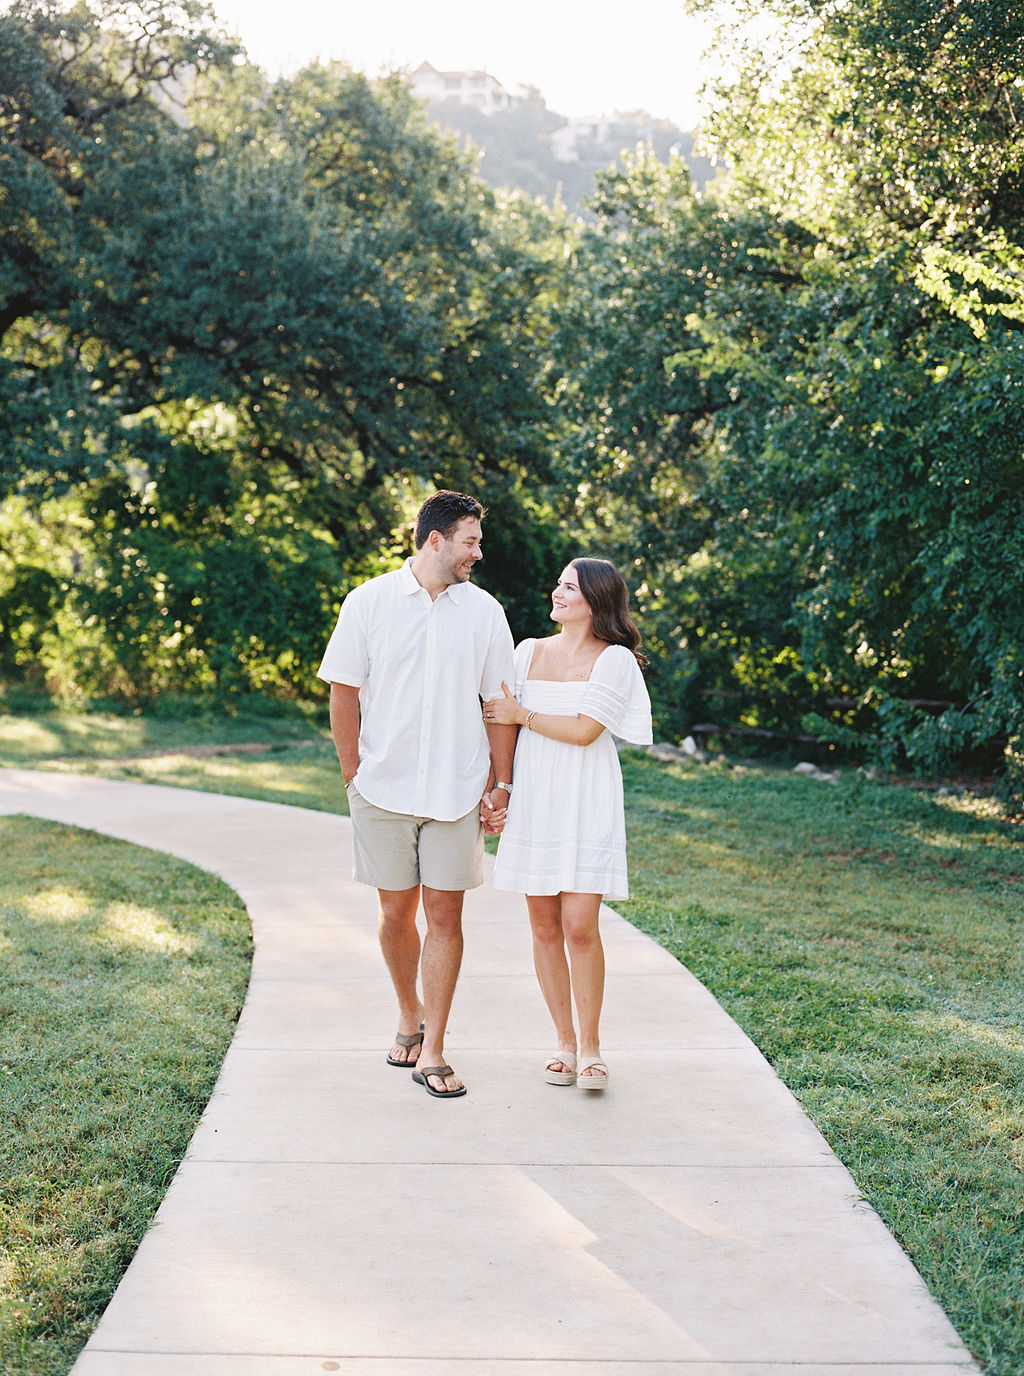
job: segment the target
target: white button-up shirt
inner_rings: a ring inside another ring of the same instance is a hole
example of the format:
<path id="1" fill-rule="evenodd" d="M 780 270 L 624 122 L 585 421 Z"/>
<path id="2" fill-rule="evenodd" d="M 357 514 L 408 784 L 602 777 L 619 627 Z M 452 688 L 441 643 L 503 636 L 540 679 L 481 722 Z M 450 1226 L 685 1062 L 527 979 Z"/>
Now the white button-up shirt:
<path id="1" fill-rule="evenodd" d="M 401 568 L 358 585 L 346 597 L 317 674 L 323 679 L 359 688 L 360 716 L 358 791 L 368 802 L 390 811 L 440 820 L 457 820 L 475 808 L 488 781 L 490 753 L 479 700 L 502 695 L 502 681 L 513 682 L 513 642 L 502 607 L 490 594 L 470 583 L 452 584 L 433 599 L 415 577 L 408 561 Z"/>

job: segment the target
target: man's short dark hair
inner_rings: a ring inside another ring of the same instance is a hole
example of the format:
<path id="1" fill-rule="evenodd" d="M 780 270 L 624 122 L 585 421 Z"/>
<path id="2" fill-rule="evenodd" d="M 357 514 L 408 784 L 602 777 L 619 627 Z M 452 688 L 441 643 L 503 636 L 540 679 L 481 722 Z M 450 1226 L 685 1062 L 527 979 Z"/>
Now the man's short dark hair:
<path id="1" fill-rule="evenodd" d="M 482 520 L 486 510 L 477 500 L 465 494 L 453 491 L 444 490 L 436 493 L 425 501 L 417 513 L 414 542 L 417 550 L 421 548 L 432 531 L 438 530 L 446 540 L 451 539 L 456 527 L 460 521 L 467 518 Z"/>

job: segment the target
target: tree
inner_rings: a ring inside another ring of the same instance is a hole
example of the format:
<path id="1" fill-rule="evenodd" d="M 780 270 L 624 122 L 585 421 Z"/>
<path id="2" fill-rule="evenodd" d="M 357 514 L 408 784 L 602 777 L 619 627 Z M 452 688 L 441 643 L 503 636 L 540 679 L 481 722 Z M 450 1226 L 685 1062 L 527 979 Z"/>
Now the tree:
<path id="1" fill-rule="evenodd" d="M 811 546 L 822 572 L 800 604 L 802 651 L 809 662 L 847 666 L 845 693 L 875 698 L 881 735 L 932 769 L 966 746 L 1004 741 L 1007 773 L 1019 771 L 1019 741 L 1024 715 L 1020 625 L 995 590 L 1018 599 L 1024 467 L 1019 437 L 1024 203 L 1024 16 L 990 0 L 935 5 L 918 0 L 842 4 L 788 0 L 770 7 L 779 47 L 790 46 L 785 63 L 763 43 L 745 49 L 736 80 L 721 87 L 712 133 L 737 170 L 736 192 L 773 213 L 799 222 L 816 240 L 793 303 L 795 331 L 774 332 L 766 350 L 735 316 L 706 327 L 710 362 L 723 363 L 744 389 L 745 406 L 732 428 L 748 461 L 770 452 L 795 455 L 819 517 Z M 696 4 L 735 20 L 763 18 L 765 6 Z M 915 695 L 956 702 L 937 718 L 906 703 Z"/>
<path id="2" fill-rule="evenodd" d="M 13 127 L 36 130 L 18 154 L 27 175 L 6 185 L 20 235 L 6 242 L 3 357 L 5 486 L 12 494 L 69 493 L 56 524 L 64 534 L 59 635 L 22 650 L 64 681 L 140 694 L 197 684 L 233 691 L 257 686 L 309 692 L 316 645 L 346 584 L 404 553 L 407 517 L 431 483 L 484 488 L 510 539 L 553 564 L 559 524 L 545 497 L 553 421 L 539 388 L 546 322 L 563 262 L 563 230 L 530 202 L 501 202 L 473 176 L 471 163 L 427 124 L 399 81 L 374 84 L 342 67 L 316 67 L 272 85 L 199 27 L 207 12 L 194 5 L 173 12 L 180 29 L 147 23 L 168 7 L 126 8 L 105 0 L 64 15 L 51 5 L 17 6 L 5 20 L 22 66 L 11 77 Z M 538 598 L 512 555 L 487 561 L 493 587 L 507 589 L 516 614 L 529 615 Z M 61 237 L 42 231 L 33 207 L 46 194 L 62 206 Z M 180 77 L 173 106 L 165 84 Z"/>
<path id="3" fill-rule="evenodd" d="M 812 730 L 825 739 L 932 770 L 972 756 L 988 764 L 999 747 L 1008 778 L 1015 771 L 1022 720 L 1022 625 L 1006 608 L 1020 599 L 1022 504 L 1020 340 L 1012 308 L 939 282 L 938 256 L 958 233 L 1021 238 L 1014 210 L 1021 151 L 1012 141 L 1018 86 L 1021 68 L 1016 20 L 959 63 L 988 8 L 961 3 L 937 22 L 934 8 L 908 4 L 801 4 L 778 4 L 778 44 L 794 44 L 784 65 L 764 43 L 737 61 L 739 78 L 721 91 L 711 130 L 734 171 L 712 196 L 694 197 L 681 174 L 642 160 L 606 184 L 595 205 L 601 221 L 584 240 L 572 328 L 587 341 L 575 368 L 575 478 L 601 477 L 604 526 L 619 550 L 639 549 L 652 575 L 640 592 L 674 661 L 679 731 L 700 715 L 789 733 Z M 984 71 L 996 82 L 999 109 L 972 109 Z M 944 99 L 933 114 L 923 94 L 944 82 Z M 964 104 L 947 137 L 944 110 Z M 753 18 L 763 6 L 731 6 Z"/>
<path id="4" fill-rule="evenodd" d="M 0 491 L 67 480 L 73 474 L 96 471 L 110 415 L 84 325 L 87 302 L 105 286 L 82 240 L 81 227 L 99 205 L 108 236 L 115 231 L 126 187 L 157 198 L 161 175 L 183 156 L 184 140 L 153 101 L 154 92 L 167 102 L 165 87 L 229 59 L 231 50 L 216 34 L 208 8 L 191 0 L 172 6 L 157 0 L 108 0 L 91 8 L 84 3 L 68 11 L 34 0 L 18 0 L 0 20 L 0 201 L 4 228 L 0 235 L 0 396 L 6 420 Z M 153 178 L 145 185 L 147 151 L 154 151 Z"/>

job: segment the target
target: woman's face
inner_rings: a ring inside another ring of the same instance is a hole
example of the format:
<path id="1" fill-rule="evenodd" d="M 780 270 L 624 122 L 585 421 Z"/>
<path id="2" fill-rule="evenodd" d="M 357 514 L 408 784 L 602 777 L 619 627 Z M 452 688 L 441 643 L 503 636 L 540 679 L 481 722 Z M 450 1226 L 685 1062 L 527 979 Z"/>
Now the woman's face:
<path id="1" fill-rule="evenodd" d="M 575 568 L 571 564 L 564 569 L 552 594 L 552 604 L 551 619 L 563 625 L 588 621 L 592 618 L 591 610 L 580 589 Z"/>

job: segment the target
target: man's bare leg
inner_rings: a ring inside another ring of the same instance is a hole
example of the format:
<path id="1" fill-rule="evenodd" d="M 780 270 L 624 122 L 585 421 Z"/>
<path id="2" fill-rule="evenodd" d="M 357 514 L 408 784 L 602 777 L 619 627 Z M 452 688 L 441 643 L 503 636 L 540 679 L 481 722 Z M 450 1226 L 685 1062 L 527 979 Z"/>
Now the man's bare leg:
<path id="1" fill-rule="evenodd" d="M 416 919 L 420 896 L 419 886 L 399 891 L 378 890 L 379 906 L 379 942 L 393 983 L 399 1006 L 398 1032 L 408 1035 L 417 1033 L 423 1017 L 423 1005 L 419 997 L 417 986 L 421 951 Z M 404 1046 L 396 1042 L 389 1054 L 392 1061 L 414 1064 L 420 1048 Z"/>
<path id="2" fill-rule="evenodd" d="M 420 1057 L 423 1066 L 445 1065 L 444 1038 L 463 952 L 462 913 L 464 895 L 462 891 L 435 890 L 423 885 L 422 899 L 426 922 L 426 933 L 423 943 L 421 963 L 425 1032 Z M 453 1090 L 461 1088 L 462 1082 L 454 1075 L 443 1079 L 439 1076 L 429 1077 L 435 1090 Z"/>

